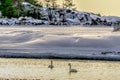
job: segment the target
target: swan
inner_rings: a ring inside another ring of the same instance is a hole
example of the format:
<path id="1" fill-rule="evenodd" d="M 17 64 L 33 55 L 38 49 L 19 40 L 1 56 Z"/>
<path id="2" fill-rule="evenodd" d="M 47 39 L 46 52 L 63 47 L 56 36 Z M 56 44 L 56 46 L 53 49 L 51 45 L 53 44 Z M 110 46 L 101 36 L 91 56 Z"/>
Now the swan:
<path id="1" fill-rule="evenodd" d="M 54 68 L 52 59 L 51 62 L 51 63 L 48 67 L 48 68 L 53 69 Z"/>
<path id="2" fill-rule="evenodd" d="M 71 67 L 71 63 L 68 64 L 69 68 L 69 72 L 72 73 L 70 72 L 75 73 L 78 71 L 76 69 L 72 69 Z"/>

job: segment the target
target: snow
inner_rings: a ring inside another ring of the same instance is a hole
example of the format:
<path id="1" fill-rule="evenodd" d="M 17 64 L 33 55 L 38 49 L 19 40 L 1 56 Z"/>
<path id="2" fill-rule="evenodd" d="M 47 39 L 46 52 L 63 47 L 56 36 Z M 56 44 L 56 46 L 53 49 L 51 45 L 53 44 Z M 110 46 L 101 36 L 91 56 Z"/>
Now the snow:
<path id="1" fill-rule="evenodd" d="M 26 2 L 22 2 L 22 5 L 28 6 L 26 5 L 32 5 L 30 3 Z"/>
<path id="2" fill-rule="evenodd" d="M 19 17 L 21 18 L 16 19 L 18 18 L 10 18 L 12 19 L 2 18 L 0 20 L 0 25 L 40 25 L 44 23 L 45 24 L 46 24 L 45 21 L 43 23 L 42 20 L 36 19 L 29 17 Z"/>
<path id="3" fill-rule="evenodd" d="M 105 19 L 109 22 L 115 22 L 120 21 L 120 17 L 112 16 L 104 16 Z"/>
<path id="4" fill-rule="evenodd" d="M 106 59 L 120 59 L 120 53 L 119 55 L 120 49 L 120 45 L 119 40 L 120 42 L 120 36 L 119 32 L 112 32 L 112 28 L 110 27 L 79 27 L 81 26 L 75 27 L 58 27 L 53 26 L 35 27 L 18 27 L 15 26 L 11 27 L 1 27 L 0 30 L 1 30 L 0 35 L 0 56 L 3 57 L 30 57 L 49 58 L 85 58 L 89 59 L 90 58 L 95 59 L 93 58 L 101 59 L 105 58 Z"/>
<path id="5" fill-rule="evenodd" d="M 14 18 L 9 19 L 5 18 L 0 18 L 0 25 L 90 25 L 88 26 L 94 25 L 98 25 L 102 26 L 100 25 L 109 26 L 113 26 L 118 22 L 120 21 L 120 17 L 112 16 L 101 16 L 96 14 L 85 12 L 77 11 L 66 9 L 61 9 L 59 8 L 55 10 L 48 11 L 48 8 L 46 7 L 41 8 L 30 4 L 31 3 L 22 2 L 22 4 L 24 7 L 25 8 L 24 11 L 35 10 L 33 9 L 39 10 L 36 12 L 38 12 L 42 15 L 41 19 L 35 19 L 31 17 L 26 17 L 28 16 L 24 17 Z M 50 21 L 49 17 L 49 13 L 50 11 L 52 15 L 51 14 L 52 18 L 52 21 Z M 64 14 L 65 15 L 64 17 L 60 16 Z M 65 19 L 65 21 L 62 20 Z"/>

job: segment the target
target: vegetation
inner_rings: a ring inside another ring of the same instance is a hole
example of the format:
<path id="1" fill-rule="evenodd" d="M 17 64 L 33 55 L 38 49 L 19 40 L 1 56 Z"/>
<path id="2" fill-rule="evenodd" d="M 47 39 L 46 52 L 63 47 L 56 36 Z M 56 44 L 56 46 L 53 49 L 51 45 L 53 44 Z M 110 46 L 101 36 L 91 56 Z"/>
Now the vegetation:
<path id="1" fill-rule="evenodd" d="M 45 1 L 45 6 L 48 7 L 54 8 L 58 8 L 60 6 L 57 4 L 57 0 L 45 0 L 44 3 Z"/>
<path id="2" fill-rule="evenodd" d="M 48 13 L 48 19 L 49 21 L 53 21 L 53 18 L 55 18 L 52 13 L 52 10 L 56 10 L 59 6 L 57 3 L 57 0 L 44 0 L 45 3 L 45 7 L 48 7 L 47 11 Z"/>
<path id="3" fill-rule="evenodd" d="M 44 5 L 42 3 L 37 1 L 38 0 L 25 0 L 25 2 L 27 2 L 38 7 L 42 7 Z"/>
<path id="4" fill-rule="evenodd" d="M 14 6 L 12 6 L 12 1 L 10 0 L 0 0 L 1 6 L 0 7 L 1 13 L 2 11 L 2 16 L 10 18 L 13 17 L 18 17 L 17 12 Z"/>
<path id="5" fill-rule="evenodd" d="M 63 6 L 64 7 L 62 8 L 71 9 L 75 10 L 76 8 L 74 3 L 73 5 L 73 0 L 64 0 Z"/>
<path id="6" fill-rule="evenodd" d="M 41 2 L 36 1 L 38 0 L 0 0 L 0 11 L 2 12 L 2 16 L 5 17 L 11 18 L 12 17 L 28 16 L 30 16 L 34 18 L 40 19 L 42 15 L 41 15 L 40 11 L 40 7 L 43 7 L 43 3 Z M 57 0 L 44 0 L 45 6 L 48 7 L 48 15 L 50 19 L 51 21 L 52 19 L 52 10 L 54 10 L 58 8 L 59 6 L 57 2 Z M 74 6 L 76 5 L 74 5 L 72 0 L 65 0 L 63 5 L 61 5 L 65 8 L 70 9 L 75 9 Z M 37 6 L 35 7 L 37 8 L 33 7 L 29 10 L 26 11 L 25 8 L 21 3 L 23 1 L 28 2 L 29 3 L 35 6 Z"/>

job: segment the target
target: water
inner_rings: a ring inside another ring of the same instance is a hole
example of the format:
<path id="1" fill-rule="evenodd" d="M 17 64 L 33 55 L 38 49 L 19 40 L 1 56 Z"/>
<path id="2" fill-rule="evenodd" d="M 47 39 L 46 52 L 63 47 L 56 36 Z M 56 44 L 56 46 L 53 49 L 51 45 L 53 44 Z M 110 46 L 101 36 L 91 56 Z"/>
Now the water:
<path id="1" fill-rule="evenodd" d="M 83 61 L 79 60 L 53 60 L 53 61 L 55 68 L 52 69 L 52 70 L 48 68 L 49 63 L 50 65 L 50 60 L 48 59 L 11 59 L 0 58 L 0 79 L 29 79 L 48 80 L 119 80 L 120 78 L 120 62 L 116 62 L 98 61 L 86 61 L 88 60 Z M 69 73 L 69 70 L 68 63 L 70 63 L 72 64 L 72 68 L 76 69 L 79 71 L 76 73 Z"/>

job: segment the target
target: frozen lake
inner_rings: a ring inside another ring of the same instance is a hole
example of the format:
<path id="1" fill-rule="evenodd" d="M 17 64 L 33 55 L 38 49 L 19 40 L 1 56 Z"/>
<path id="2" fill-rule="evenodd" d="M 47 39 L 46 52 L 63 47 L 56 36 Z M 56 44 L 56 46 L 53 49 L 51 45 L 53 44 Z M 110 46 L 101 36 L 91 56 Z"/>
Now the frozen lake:
<path id="1" fill-rule="evenodd" d="M 114 62 L 94 61 L 90 61 L 72 60 L 53 60 L 53 65 L 54 63 L 55 68 L 52 69 L 52 70 L 48 68 L 49 63 L 50 65 L 50 60 L 46 59 L 8 59 L 0 58 L 0 79 L 9 79 L 13 80 L 17 79 L 25 79 L 33 80 L 31 79 L 38 80 L 119 80 L 120 78 L 120 62 Z M 69 73 L 69 70 L 68 63 L 70 63 L 72 64 L 72 68 L 76 69 L 79 71 L 76 73 Z"/>
<path id="2" fill-rule="evenodd" d="M 116 41 L 117 40 L 119 40 L 119 36 L 120 36 L 119 32 L 112 32 L 112 27 L 79 27 L 57 27 L 53 26 L 43 27 L 24 27 L 20 26 L 22 27 L 0 27 L 0 48 L 2 49 L 6 48 L 5 49 L 19 48 L 22 49 L 20 48 L 26 49 L 24 48 L 31 49 L 49 48 L 59 48 L 59 49 L 64 47 L 65 48 L 89 48 L 93 49 L 97 48 L 100 49 L 105 48 L 103 49 L 108 48 L 108 49 L 117 47 L 119 45 Z M 115 39 L 115 42 L 114 40 Z"/>
<path id="3" fill-rule="evenodd" d="M 97 27 L 93 26 L 89 27 L 75 26 L 70 27 L 60 26 L 36 26 L 38 27 L 33 26 L 29 27 L 25 26 L 13 26 L 9 27 L 5 26 L 1 26 L 3 27 L 0 27 L 0 56 L 3 57 L 45 57 L 50 57 L 69 58 L 86 58 L 93 57 L 98 59 L 98 56 L 100 59 L 100 57 L 110 59 L 108 58 L 120 59 L 120 36 L 120 32 L 113 32 L 113 28 L 111 27 L 99 26 Z M 111 52 L 105 56 L 106 55 L 101 55 L 102 52 Z"/>

